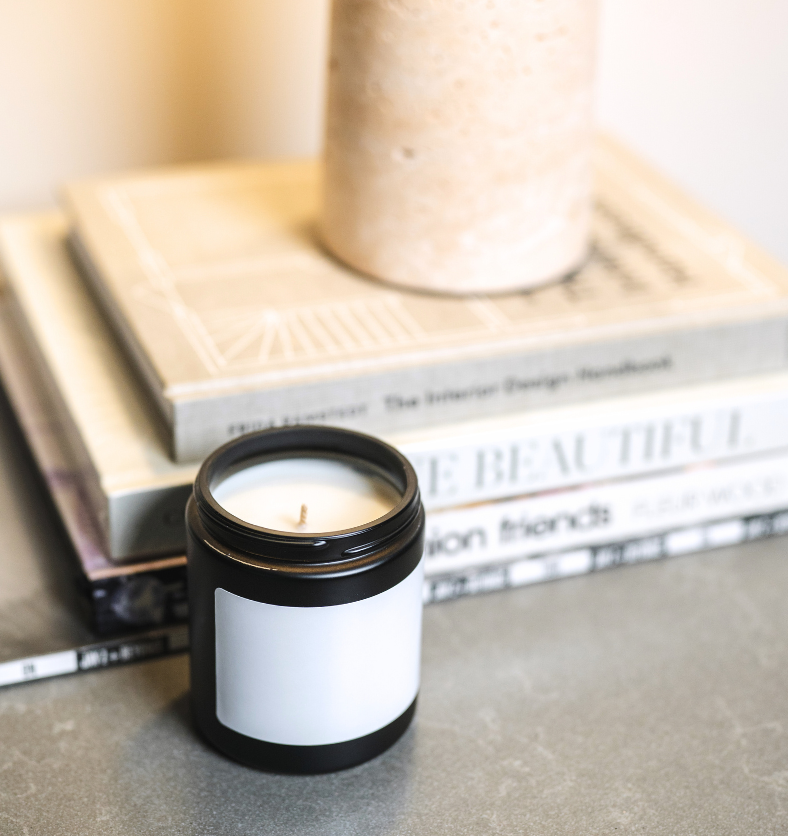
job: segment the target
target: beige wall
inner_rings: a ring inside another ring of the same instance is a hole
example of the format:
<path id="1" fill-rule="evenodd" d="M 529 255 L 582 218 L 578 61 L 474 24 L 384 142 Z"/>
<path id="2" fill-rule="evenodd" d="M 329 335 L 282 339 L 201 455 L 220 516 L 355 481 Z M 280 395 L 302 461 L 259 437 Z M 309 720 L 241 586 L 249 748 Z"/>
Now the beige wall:
<path id="1" fill-rule="evenodd" d="M 319 150 L 327 0 L 0 0 L 0 210 L 48 203 L 58 182 L 83 174 L 154 163 L 222 156 L 301 156 Z M 788 262 L 788 1 L 768 0 L 603 0 L 599 96 L 600 122 L 612 128 L 702 198 Z"/>
<path id="2" fill-rule="evenodd" d="M 0 210 L 47 204 L 57 184 L 74 176 L 134 166 L 221 156 L 254 155 L 280 156 L 314 154 L 319 146 L 327 0 L 0 0 Z"/>
<path id="3" fill-rule="evenodd" d="M 203 8 L 204 41 L 211 55 L 212 97 L 208 110 L 213 121 L 208 132 L 211 148 L 219 155 L 301 156 L 318 153 L 322 137 L 324 67 L 326 56 L 329 0 L 199 0 Z"/>

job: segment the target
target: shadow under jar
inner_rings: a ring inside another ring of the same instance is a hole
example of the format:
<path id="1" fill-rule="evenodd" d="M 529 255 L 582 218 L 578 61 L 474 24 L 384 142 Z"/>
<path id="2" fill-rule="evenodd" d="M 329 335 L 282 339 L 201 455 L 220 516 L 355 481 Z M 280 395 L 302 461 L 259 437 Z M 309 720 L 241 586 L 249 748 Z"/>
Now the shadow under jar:
<path id="1" fill-rule="evenodd" d="M 404 733 L 413 717 L 419 685 L 423 568 L 424 514 L 414 469 L 396 449 L 368 435 L 328 427 L 300 426 L 249 434 L 218 449 L 201 466 L 186 513 L 191 645 L 192 706 L 197 729 L 219 750 L 246 765 L 280 771 L 313 773 L 344 769 L 382 753 Z"/>

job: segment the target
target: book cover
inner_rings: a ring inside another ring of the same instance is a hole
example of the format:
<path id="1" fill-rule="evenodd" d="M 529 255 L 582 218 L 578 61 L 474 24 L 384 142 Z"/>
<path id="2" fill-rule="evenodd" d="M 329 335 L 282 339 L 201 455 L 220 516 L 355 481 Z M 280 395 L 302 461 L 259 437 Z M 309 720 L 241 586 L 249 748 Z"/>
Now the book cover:
<path id="1" fill-rule="evenodd" d="M 49 491 L 34 471 L 36 466 L 25 447 L 25 436 L 4 393 L 0 390 L 0 483 L 3 487 L 3 525 L 4 547 L 0 561 L 0 687 L 43 678 L 125 664 L 183 650 L 188 646 L 188 630 L 184 624 L 149 629 L 138 624 L 116 625 L 115 634 L 123 627 L 123 634 L 104 638 L 86 622 L 84 588 L 72 550 L 63 530 L 52 517 L 56 514 L 51 501 L 58 471 L 49 470 Z M 45 436 L 48 417 L 40 411 L 36 417 L 39 438 Z"/>
<path id="2" fill-rule="evenodd" d="M 329 423 L 378 433 L 783 368 L 788 356 L 788 275 L 784 269 L 694 203 L 612 140 L 600 138 L 596 163 L 596 200 L 591 258 L 575 276 L 539 291 L 492 297 L 452 298 L 407 292 L 358 275 L 328 256 L 317 241 L 314 225 L 320 183 L 317 163 L 227 164 L 166 169 L 72 184 L 65 194 L 76 250 L 95 292 L 139 370 L 168 428 L 170 446 L 177 461 L 196 460 L 231 438 L 254 429 L 291 423 Z"/>
<path id="3" fill-rule="evenodd" d="M 176 466 L 168 456 L 164 434 L 124 356 L 73 267 L 65 247 L 65 224 L 57 212 L 1 222 L 0 241 L 7 292 L 5 317 L 7 350 L 20 358 L 9 371 L 18 379 L 25 373 L 35 378 L 30 397 L 44 391 L 51 410 L 57 414 L 58 428 L 78 465 L 84 492 L 88 493 L 105 545 L 102 551 L 120 560 L 170 554 L 184 548 L 183 512 L 198 466 Z"/>
<path id="4" fill-rule="evenodd" d="M 66 226 L 57 212 L 10 219 L 0 222 L 0 247 L 14 304 L 6 320 L 5 338 L 19 357 L 12 372 L 18 377 L 30 371 L 32 389 L 45 388 L 73 457 L 78 461 L 82 484 L 101 526 L 107 554 L 115 561 L 170 554 L 184 548 L 183 511 L 197 467 L 172 463 L 156 415 L 146 407 L 145 392 L 68 257 L 65 245 Z M 386 437 L 415 464 L 427 511 L 574 486 L 580 484 L 665 471 L 686 465 L 788 448 L 788 372 L 539 410 L 390 434 Z"/>
<path id="5" fill-rule="evenodd" d="M 436 601 L 471 593 L 563 577 L 613 566 L 788 532 L 788 452 L 732 460 L 721 464 L 689 467 L 661 475 L 591 485 L 428 513 L 425 546 L 425 601 Z M 0 291 L 0 372 L 17 416 L 81 562 L 95 630 L 99 633 L 178 622 L 187 616 L 185 556 L 114 566 L 103 552 L 87 494 L 82 488 L 83 474 L 69 454 L 62 428 L 42 388 L 35 388 L 22 355 L 17 353 Z M 40 664 L 74 665 L 74 653 L 66 659 L 43 660 Z M 158 640 L 149 645 L 151 649 L 170 647 Z M 8 669 L 15 678 L 19 675 L 18 665 Z"/>
<path id="6" fill-rule="evenodd" d="M 639 516 L 646 529 L 707 515 L 718 517 L 741 509 L 774 505 L 785 486 L 784 466 L 766 457 L 760 461 L 746 460 L 721 474 L 700 470 L 699 480 L 657 480 L 662 490 L 647 492 L 648 503 L 634 502 L 625 482 L 592 487 L 602 489 L 591 498 L 583 489 L 510 502 L 487 503 L 429 515 L 424 600 L 429 602 L 569 576 L 788 532 L 788 511 L 784 509 L 657 531 L 613 540 L 623 529 L 612 525 L 616 508 L 603 504 L 612 487 L 614 495 Z M 0 371 L 6 391 L 79 560 L 94 637 L 123 631 L 149 629 L 183 621 L 187 618 L 186 558 L 182 555 L 115 566 L 103 551 L 87 493 L 83 489 L 84 473 L 69 454 L 63 429 L 42 388 L 35 388 L 23 355 L 16 352 L 3 291 L 0 287 Z M 12 636 L 0 636 L 0 685 L 112 665 L 183 649 L 185 637 L 176 631 L 137 635 L 110 642 L 86 644 L 91 637 L 69 611 L 65 620 L 44 599 L 33 608 L 35 629 L 19 631 L 18 617 L 13 620 Z M 590 525 L 597 530 L 577 538 L 578 530 Z"/>
<path id="7" fill-rule="evenodd" d="M 102 530 L 97 522 L 86 471 L 71 454 L 63 424 L 43 386 L 34 386 L 35 370 L 20 351 L 9 313 L 7 290 L 0 285 L 0 374 L 4 388 L 31 452 L 63 524 L 78 562 L 78 585 L 86 607 L 90 629 L 98 636 L 184 621 L 187 617 L 186 560 L 182 553 L 120 565 L 109 559 Z M 46 626 L 50 619 L 47 605 L 41 604 L 46 617 L 36 622 Z M 24 652 L 14 652 L 12 656 L 30 656 L 34 651 L 25 644 Z M 70 555 L 64 554 L 59 557 L 65 562 L 70 561 Z M 90 636 L 83 635 L 80 644 L 86 644 Z M 34 650 L 43 652 L 40 642 Z"/>

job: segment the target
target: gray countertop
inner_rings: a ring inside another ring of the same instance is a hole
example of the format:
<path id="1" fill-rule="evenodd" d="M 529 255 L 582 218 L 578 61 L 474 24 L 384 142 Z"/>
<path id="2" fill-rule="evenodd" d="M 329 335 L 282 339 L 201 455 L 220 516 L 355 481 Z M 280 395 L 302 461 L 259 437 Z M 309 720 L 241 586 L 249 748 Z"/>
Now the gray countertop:
<path id="1" fill-rule="evenodd" d="M 195 736 L 189 720 L 187 656 L 0 689 L 0 833 L 19 834 L 360 834 L 757 834 L 788 833 L 788 563 L 784 538 L 431 606 L 425 612 L 423 682 L 415 724 L 398 744 L 374 761 L 342 773 L 311 778 L 255 772 L 224 759 Z M 21 624 L 51 617 L 35 610 L 40 585 L 58 585 L 55 564 L 66 547 L 3 407 L 0 411 L 0 524 L 4 535 L 0 563 L 0 619 Z"/>

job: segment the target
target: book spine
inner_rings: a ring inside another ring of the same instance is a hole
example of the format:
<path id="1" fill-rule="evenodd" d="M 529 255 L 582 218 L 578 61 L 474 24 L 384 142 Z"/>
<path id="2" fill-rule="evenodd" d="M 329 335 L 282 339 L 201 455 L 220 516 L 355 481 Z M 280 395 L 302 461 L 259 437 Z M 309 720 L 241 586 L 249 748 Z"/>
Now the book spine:
<path id="1" fill-rule="evenodd" d="M 398 446 L 410 459 L 418 472 L 425 508 L 433 510 L 566 487 L 580 483 L 637 476 L 713 459 L 718 460 L 788 447 L 788 390 L 777 385 L 756 389 L 746 380 L 725 384 L 724 393 L 699 398 L 694 390 L 672 396 L 668 403 L 619 398 L 606 415 L 596 407 L 579 406 L 557 424 L 553 419 L 526 419 L 523 424 L 469 434 L 449 427 L 445 435 L 436 440 L 408 442 Z M 36 371 L 46 385 L 36 384 L 39 399 L 45 397 L 58 418 L 51 430 L 60 434 L 59 444 L 75 461 L 106 545 L 109 557 L 117 562 L 184 549 L 183 511 L 190 491 L 190 484 L 155 486 L 145 490 L 106 492 L 89 460 L 74 419 L 57 394 L 57 386 L 30 333 L 23 329 L 24 313 L 15 309 L 6 326 L 16 354 L 6 365 L 23 365 L 31 376 Z"/>
<path id="2" fill-rule="evenodd" d="M 428 513 L 425 547 L 425 574 L 428 584 L 438 578 L 441 584 L 464 586 L 491 583 L 520 583 L 594 570 L 619 549 L 633 555 L 638 548 L 647 551 L 654 542 L 664 542 L 660 553 L 678 553 L 679 548 L 698 550 L 722 539 L 724 528 L 715 528 L 716 521 L 773 514 L 788 506 L 788 453 L 678 472 L 669 475 L 585 486 L 581 488 Z M 187 617 L 185 565 L 160 571 L 108 578 L 91 585 L 95 627 L 104 632 Z M 696 526 L 710 526 L 701 540 L 692 540 Z M 438 593 L 430 593 L 427 600 L 440 599 Z M 664 532 L 679 532 L 667 540 Z M 640 545 L 620 546 L 631 541 Z"/>
<path id="3" fill-rule="evenodd" d="M 531 409 L 592 400 L 784 369 L 788 355 L 788 323 L 784 315 L 761 315 L 757 319 L 720 325 L 695 327 L 657 333 L 639 333 L 597 343 L 581 343 L 569 347 L 513 351 L 499 356 L 430 364 L 414 364 L 403 370 L 381 370 L 382 359 L 376 361 L 379 371 L 308 384 L 292 380 L 282 381 L 281 387 L 234 394 L 179 396 L 173 402 L 171 421 L 173 455 L 179 463 L 199 460 L 226 441 L 253 430 L 303 423 L 324 423 L 366 431 L 385 433 Z"/>
<path id="4" fill-rule="evenodd" d="M 578 407 L 576 416 L 557 425 L 548 421 L 467 434 L 453 432 L 450 427 L 441 439 L 396 444 L 416 468 L 425 509 L 433 511 L 611 479 L 637 477 L 713 460 L 721 461 L 788 448 L 788 388 L 748 393 L 745 380 L 739 392 L 731 384 L 725 395 L 700 404 L 689 390 L 685 399 L 660 407 L 619 400 L 615 411 L 603 416 Z M 163 554 L 185 549 L 184 508 L 192 487 L 189 483 L 107 495 L 98 510 L 109 507 L 109 514 L 96 513 L 97 519 L 107 521 L 106 537 L 112 560 L 122 561 L 148 554 Z"/>
<path id="5" fill-rule="evenodd" d="M 584 486 L 580 488 L 434 512 L 427 514 L 425 550 L 425 572 L 427 576 L 452 572 L 500 561 L 624 540 L 657 532 L 703 524 L 716 520 L 770 512 L 788 506 L 788 453 L 782 453 L 716 465 L 691 468 L 665 475 Z"/>
<path id="6" fill-rule="evenodd" d="M 90 606 L 90 620 L 92 629 L 99 635 L 108 635 L 119 632 L 187 621 L 188 615 L 187 568 L 184 562 L 179 565 L 161 568 L 132 572 L 135 567 L 131 566 L 128 574 L 119 574 L 87 581 L 87 594 Z"/>
<path id="7" fill-rule="evenodd" d="M 605 415 L 578 407 L 570 418 L 525 421 L 521 424 L 464 434 L 447 432 L 441 439 L 405 443 L 397 445 L 417 471 L 422 497 L 427 511 L 556 489 L 603 480 L 635 477 L 708 461 L 718 461 L 770 451 L 788 450 L 788 387 L 756 392 L 747 390 L 747 380 L 738 387 L 728 386 L 724 396 L 701 401 L 692 390 L 667 405 L 619 402 Z"/>
<path id="8" fill-rule="evenodd" d="M 590 573 L 595 571 L 748 542 L 788 533 L 788 509 L 772 513 L 733 519 L 679 529 L 624 541 L 476 566 L 435 575 L 425 580 L 424 603 L 435 603 L 466 596 Z"/>
<path id="9" fill-rule="evenodd" d="M 461 597 L 585 574 L 605 569 L 762 539 L 788 532 L 788 509 L 777 512 L 716 522 L 603 545 L 488 564 L 433 576 L 425 580 L 423 598 L 425 604 L 437 603 Z M 0 687 L 57 676 L 100 669 L 181 652 L 188 650 L 188 630 L 184 624 L 69 650 L 0 663 Z M 185 592 L 185 570 L 182 587 Z"/>
<path id="10" fill-rule="evenodd" d="M 87 646 L 0 663 L 0 687 L 69 674 L 113 667 L 184 651 L 188 649 L 188 629 L 184 624 L 173 627 L 93 644 Z"/>

